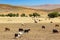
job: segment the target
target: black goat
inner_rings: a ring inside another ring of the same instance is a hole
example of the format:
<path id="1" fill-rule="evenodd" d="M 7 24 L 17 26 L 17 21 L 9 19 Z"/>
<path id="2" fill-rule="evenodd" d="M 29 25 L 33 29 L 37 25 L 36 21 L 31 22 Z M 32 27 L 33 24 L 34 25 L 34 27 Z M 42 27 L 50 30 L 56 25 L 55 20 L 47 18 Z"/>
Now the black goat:
<path id="1" fill-rule="evenodd" d="M 42 26 L 43 29 L 45 29 L 45 26 Z"/>
<path id="2" fill-rule="evenodd" d="M 18 36 L 17 32 L 15 35 L 15 38 L 19 37 Z"/>
<path id="3" fill-rule="evenodd" d="M 58 33 L 58 30 L 54 29 L 53 28 L 53 33 Z"/>
<path id="4" fill-rule="evenodd" d="M 15 38 L 19 38 L 21 35 L 17 33 L 15 33 Z"/>
<path id="5" fill-rule="evenodd" d="M 22 31 L 24 30 L 21 28 L 19 28 L 19 32 Z"/>
<path id="6" fill-rule="evenodd" d="M 30 30 L 31 29 L 28 29 L 24 30 L 24 33 L 28 33 Z"/>

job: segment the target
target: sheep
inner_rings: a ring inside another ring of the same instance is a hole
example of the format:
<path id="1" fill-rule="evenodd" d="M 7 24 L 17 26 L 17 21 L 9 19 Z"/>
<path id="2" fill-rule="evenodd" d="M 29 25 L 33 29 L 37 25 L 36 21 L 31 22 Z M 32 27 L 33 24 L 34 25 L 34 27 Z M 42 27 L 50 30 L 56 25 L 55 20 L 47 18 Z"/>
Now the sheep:
<path id="1" fill-rule="evenodd" d="M 31 29 L 28 29 L 24 30 L 24 33 L 28 33 L 30 30 Z"/>
<path id="2" fill-rule="evenodd" d="M 53 28 L 53 33 L 58 33 L 58 30 L 54 29 Z"/>
<path id="3" fill-rule="evenodd" d="M 56 23 L 55 28 L 56 26 L 59 27 L 58 23 L 57 25 Z"/>
<path id="4" fill-rule="evenodd" d="M 42 26 L 43 29 L 45 29 L 45 26 Z"/>
<path id="5" fill-rule="evenodd" d="M 5 31 L 10 31 L 10 29 L 9 28 L 5 28 Z"/>
<path id="6" fill-rule="evenodd" d="M 22 31 L 24 30 L 21 28 L 19 28 L 19 32 Z"/>

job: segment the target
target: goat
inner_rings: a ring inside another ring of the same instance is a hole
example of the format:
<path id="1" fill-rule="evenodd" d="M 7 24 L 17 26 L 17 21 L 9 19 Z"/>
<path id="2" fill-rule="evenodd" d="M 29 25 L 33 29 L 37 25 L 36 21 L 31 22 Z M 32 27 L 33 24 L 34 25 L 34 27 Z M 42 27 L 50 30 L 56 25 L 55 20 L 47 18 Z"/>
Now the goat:
<path id="1" fill-rule="evenodd" d="M 59 25 L 57 23 L 55 26 L 59 27 Z"/>
<path id="2" fill-rule="evenodd" d="M 37 23 L 39 23 L 35 20 L 34 18 L 34 22 Z"/>
<path id="3" fill-rule="evenodd" d="M 42 26 L 43 29 L 45 29 L 45 26 Z"/>
<path id="4" fill-rule="evenodd" d="M 17 33 L 15 33 L 15 38 L 19 38 L 21 35 Z"/>
<path id="5" fill-rule="evenodd" d="M 54 23 L 52 21 L 49 23 Z"/>
<path id="6" fill-rule="evenodd" d="M 22 31 L 24 30 L 21 28 L 19 28 L 19 32 Z"/>
<path id="7" fill-rule="evenodd" d="M 30 30 L 31 29 L 28 29 L 24 30 L 24 33 L 28 33 Z"/>
<path id="8" fill-rule="evenodd" d="M 21 26 L 24 26 L 24 23 L 21 23 Z"/>
<path id="9" fill-rule="evenodd" d="M 58 30 L 54 29 L 53 28 L 53 33 L 58 33 Z"/>
<path id="10" fill-rule="evenodd" d="M 20 32 L 17 33 L 21 35 L 24 34 L 24 31 Z"/>
<path id="11" fill-rule="evenodd" d="M 10 31 L 10 29 L 9 28 L 5 28 L 5 31 Z"/>

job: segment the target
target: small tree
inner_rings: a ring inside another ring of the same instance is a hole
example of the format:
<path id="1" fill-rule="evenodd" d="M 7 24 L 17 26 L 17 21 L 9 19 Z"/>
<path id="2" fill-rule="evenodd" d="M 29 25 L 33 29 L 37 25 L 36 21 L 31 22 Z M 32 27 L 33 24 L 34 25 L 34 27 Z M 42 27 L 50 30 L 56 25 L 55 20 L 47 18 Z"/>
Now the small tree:
<path id="1" fill-rule="evenodd" d="M 12 14 L 12 17 L 15 17 L 16 15 L 17 14 Z"/>
<path id="2" fill-rule="evenodd" d="M 8 13 L 10 14 L 7 14 L 7 16 L 12 17 L 12 13 Z"/>
<path id="3" fill-rule="evenodd" d="M 48 16 L 49 17 L 51 18 L 58 17 L 58 12 L 51 12 L 53 13 L 49 13 Z"/>
<path id="4" fill-rule="evenodd" d="M 0 16 L 3 17 L 6 15 L 2 14 Z"/>
<path id="5" fill-rule="evenodd" d="M 34 16 L 32 15 L 34 14 L 29 14 L 30 17 Z"/>
<path id="6" fill-rule="evenodd" d="M 12 17 L 18 17 L 19 16 L 18 12 L 17 14 L 16 14 L 11 13 L 7 14 L 7 16 Z"/>
<path id="7" fill-rule="evenodd" d="M 60 16 L 60 14 L 57 15 Z"/>
<path id="8" fill-rule="evenodd" d="M 19 17 L 19 14 L 17 12 L 16 17 Z"/>
<path id="9" fill-rule="evenodd" d="M 41 15 L 37 13 L 33 13 L 34 18 L 35 17 L 39 17 Z"/>
<path id="10" fill-rule="evenodd" d="M 22 13 L 24 14 L 21 14 L 21 17 L 27 17 L 26 14 Z"/>

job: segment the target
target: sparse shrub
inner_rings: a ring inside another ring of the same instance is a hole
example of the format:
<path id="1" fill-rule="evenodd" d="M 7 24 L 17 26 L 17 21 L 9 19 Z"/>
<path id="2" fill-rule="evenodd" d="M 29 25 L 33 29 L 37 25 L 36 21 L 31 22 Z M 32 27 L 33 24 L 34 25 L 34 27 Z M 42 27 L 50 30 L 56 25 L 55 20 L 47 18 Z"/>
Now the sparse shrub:
<path id="1" fill-rule="evenodd" d="M 35 17 L 39 17 L 41 15 L 37 13 L 33 13 L 34 18 Z"/>
<path id="2" fill-rule="evenodd" d="M 48 17 L 53 18 L 58 17 L 58 12 L 51 12 L 53 13 L 49 13 L 48 16 Z"/>
<path id="3" fill-rule="evenodd" d="M 36 13 L 32 13 L 34 14 L 29 14 L 30 17 L 33 17 L 31 16 L 36 17 L 40 17 L 40 14 Z"/>
<path id="4" fill-rule="evenodd" d="M 29 14 L 30 17 L 34 16 L 32 15 L 34 14 Z"/>
<path id="5" fill-rule="evenodd" d="M 12 14 L 12 17 L 15 17 L 16 15 L 17 14 Z"/>
<path id="6" fill-rule="evenodd" d="M 18 12 L 17 14 L 10 13 L 5 16 L 12 17 L 19 17 L 19 16 Z"/>
<path id="7" fill-rule="evenodd" d="M 60 16 L 60 14 L 57 15 Z"/>
<path id="8" fill-rule="evenodd" d="M 0 14 L 1 18 L 2 17 L 6 16 L 4 14 Z"/>
<path id="9" fill-rule="evenodd" d="M 12 17 L 13 16 L 12 13 L 8 13 L 10 14 L 7 14 L 7 16 Z"/>
<path id="10" fill-rule="evenodd" d="M 10 13 L 5 15 L 4 14 L 0 14 L 1 17 L 19 17 L 19 16 L 18 12 L 17 14 Z"/>
<path id="11" fill-rule="evenodd" d="M 24 14 L 21 14 L 21 17 L 27 17 L 26 14 L 22 13 Z"/>
<path id="12" fill-rule="evenodd" d="M 19 16 L 18 12 L 15 16 L 18 17 L 19 17 Z"/>

